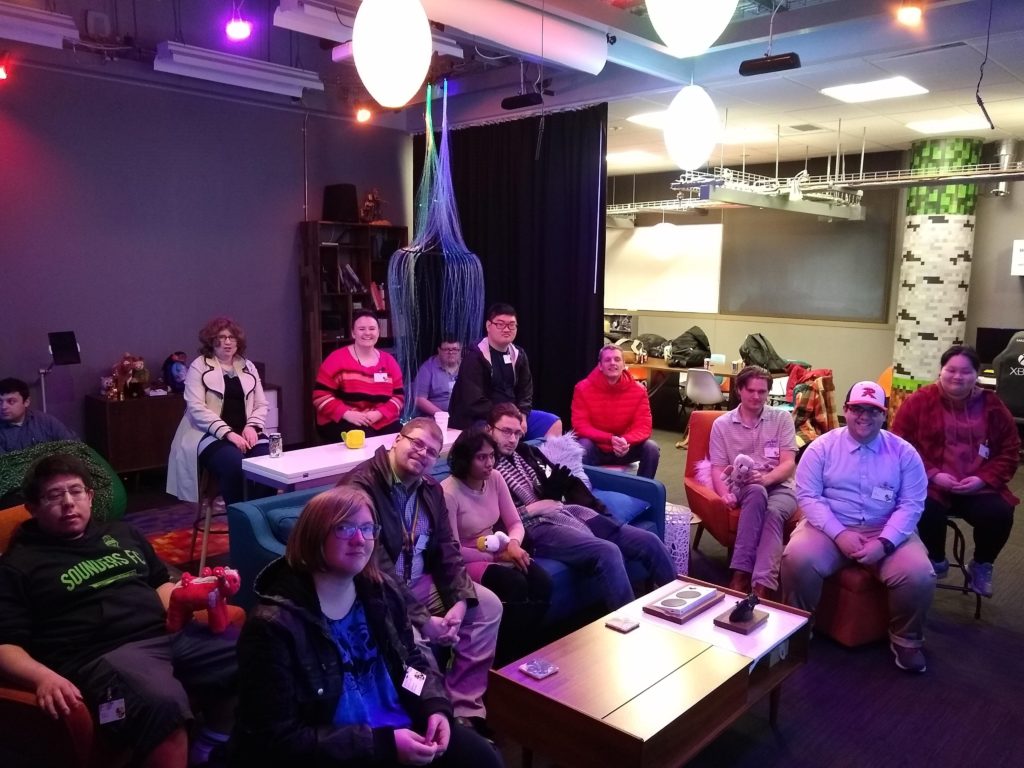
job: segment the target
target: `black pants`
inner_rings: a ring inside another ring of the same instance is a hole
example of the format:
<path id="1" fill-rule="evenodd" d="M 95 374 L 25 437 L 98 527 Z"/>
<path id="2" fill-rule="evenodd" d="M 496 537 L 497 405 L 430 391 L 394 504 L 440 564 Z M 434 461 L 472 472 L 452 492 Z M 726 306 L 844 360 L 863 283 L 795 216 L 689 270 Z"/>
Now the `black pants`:
<path id="1" fill-rule="evenodd" d="M 494 564 L 485 568 L 480 583 L 495 593 L 502 600 L 503 612 L 496 648 L 495 667 L 501 666 L 532 651 L 537 646 L 535 640 L 538 636 L 537 629 L 549 606 L 552 589 L 551 577 L 540 565 L 531 561 L 526 574 L 517 567 Z"/>
<path id="2" fill-rule="evenodd" d="M 935 562 L 945 559 L 946 519 L 951 516 L 961 518 L 974 528 L 974 561 L 992 564 L 1008 540 L 1013 524 L 1013 506 L 994 492 L 968 495 L 953 495 L 951 504 L 947 507 L 929 497 L 926 501 L 923 513 L 917 527 L 920 538 L 927 548 L 930 559 Z"/>
<path id="3" fill-rule="evenodd" d="M 262 434 L 258 443 L 244 455 L 234 444 L 226 440 L 217 440 L 206 447 L 199 456 L 199 465 L 213 474 L 217 481 L 219 492 L 228 506 L 244 499 L 244 474 L 242 468 L 242 459 L 268 455 L 269 447 L 266 439 Z M 255 499 L 275 492 L 266 486 L 253 484 L 250 496 Z"/>

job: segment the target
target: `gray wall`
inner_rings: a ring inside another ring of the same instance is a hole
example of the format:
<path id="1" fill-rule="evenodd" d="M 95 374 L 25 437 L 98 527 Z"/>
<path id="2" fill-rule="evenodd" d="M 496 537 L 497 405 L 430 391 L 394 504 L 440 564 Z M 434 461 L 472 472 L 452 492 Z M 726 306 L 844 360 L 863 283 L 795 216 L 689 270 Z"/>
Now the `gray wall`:
<path id="1" fill-rule="evenodd" d="M 1024 277 L 1010 275 L 1012 240 L 1024 240 L 1024 182 L 1010 183 L 1010 195 L 1000 198 L 987 197 L 980 198 L 976 216 L 976 230 L 968 308 L 967 340 L 973 343 L 977 327 L 991 327 L 1024 329 Z"/>
<path id="2" fill-rule="evenodd" d="M 39 367 L 48 363 L 47 331 L 75 330 L 82 348 L 82 365 L 55 369 L 46 381 L 50 411 L 80 433 L 84 395 L 98 390 L 98 380 L 126 350 L 144 356 L 155 378 L 166 355 L 179 348 L 194 356 L 197 330 L 212 315 L 226 313 L 236 318 L 248 333 L 250 357 L 267 363 L 268 380 L 282 386 L 285 442 L 301 440 L 302 389 L 298 222 L 304 217 L 303 146 L 304 114 L 282 99 L 281 106 L 253 103 L 238 89 L 224 92 L 228 98 L 135 82 L 105 79 L 43 68 L 22 67 L 4 87 L 0 107 L 0 284 L 3 296 L 0 329 L 0 376 L 15 375 L 37 386 Z M 392 223 L 407 224 L 412 141 L 403 133 L 311 115 L 307 121 L 310 218 L 319 218 L 324 183 L 354 182 L 361 197 L 370 186 L 379 187 Z"/>

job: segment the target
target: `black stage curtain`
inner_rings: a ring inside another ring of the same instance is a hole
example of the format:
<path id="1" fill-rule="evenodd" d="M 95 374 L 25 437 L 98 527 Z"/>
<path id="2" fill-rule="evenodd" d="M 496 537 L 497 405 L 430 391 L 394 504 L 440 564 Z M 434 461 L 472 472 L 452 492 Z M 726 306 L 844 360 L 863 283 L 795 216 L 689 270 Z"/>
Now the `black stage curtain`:
<path id="1" fill-rule="evenodd" d="M 534 407 L 559 414 L 568 428 L 573 386 L 593 368 L 602 341 L 605 247 L 605 204 L 607 104 L 495 124 L 450 131 L 451 175 L 466 245 L 482 260 L 487 305 L 504 301 L 516 307 L 520 324 L 516 342 L 527 351 L 534 379 Z M 424 147 L 424 136 L 415 136 L 416 179 L 420 177 Z"/>

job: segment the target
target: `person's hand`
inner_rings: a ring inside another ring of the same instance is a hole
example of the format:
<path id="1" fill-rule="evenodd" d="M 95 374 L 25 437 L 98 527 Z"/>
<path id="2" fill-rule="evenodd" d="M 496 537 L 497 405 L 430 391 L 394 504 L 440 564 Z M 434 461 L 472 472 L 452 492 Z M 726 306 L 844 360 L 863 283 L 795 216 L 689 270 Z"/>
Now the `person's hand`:
<path id="1" fill-rule="evenodd" d="M 976 493 L 983 489 L 986 485 L 985 481 L 976 476 L 968 476 L 961 480 L 950 489 L 952 493 L 964 495 Z"/>
<path id="2" fill-rule="evenodd" d="M 845 530 L 836 537 L 835 542 L 837 546 L 845 557 L 856 559 L 856 554 L 861 552 L 867 542 L 866 538 L 861 534 L 855 531 L 849 530 Z"/>
<path id="3" fill-rule="evenodd" d="M 556 511 L 562 507 L 561 502 L 550 499 L 541 499 L 526 505 L 526 509 L 529 514 L 547 514 Z"/>
<path id="4" fill-rule="evenodd" d="M 397 761 L 403 765 L 425 765 L 431 763 L 438 752 L 438 747 L 427 741 L 427 739 L 411 730 L 404 729 L 395 729 L 394 734 Z"/>
<path id="5" fill-rule="evenodd" d="M 457 641 L 459 632 L 467 609 L 467 604 L 465 600 L 459 600 L 448 610 L 442 620 L 447 633 L 441 638 L 453 646 Z"/>
<path id="6" fill-rule="evenodd" d="M 530 556 L 521 546 L 517 540 L 512 539 L 504 550 L 497 557 L 498 560 L 511 563 L 525 573 L 528 569 L 531 560 Z"/>
<path id="7" fill-rule="evenodd" d="M 364 412 L 350 409 L 342 417 L 343 420 L 355 426 L 363 427 L 367 426 L 371 423 L 368 418 L 368 412 Z"/>
<path id="8" fill-rule="evenodd" d="M 365 412 L 366 421 L 367 425 L 372 425 L 383 419 L 383 414 L 379 410 L 373 409 Z"/>
<path id="9" fill-rule="evenodd" d="M 727 507 L 733 507 L 737 506 L 737 498 L 735 494 L 731 492 L 727 492 L 721 496 L 722 500 Z"/>
<path id="10" fill-rule="evenodd" d="M 444 623 L 443 617 L 435 616 L 431 616 L 421 629 L 421 634 L 431 643 L 441 645 L 447 645 L 440 639 L 446 634 L 446 627 Z"/>
<path id="11" fill-rule="evenodd" d="M 242 436 L 247 443 L 250 449 L 255 446 L 259 439 L 257 431 L 251 426 L 246 425 L 242 432 Z"/>
<path id="12" fill-rule="evenodd" d="M 38 705 L 54 719 L 69 715 L 72 710 L 83 704 L 83 698 L 79 689 L 70 681 L 54 672 L 50 672 L 36 687 L 36 697 Z"/>
<path id="13" fill-rule="evenodd" d="M 451 734 L 451 727 L 447 717 L 440 713 L 433 713 L 428 718 L 424 737 L 427 743 L 435 745 L 436 749 L 436 757 L 440 757 L 447 750 Z"/>
<path id="14" fill-rule="evenodd" d="M 939 472 L 931 478 L 931 482 L 938 487 L 945 490 L 951 490 L 960 482 L 957 478 L 950 474 L 945 472 Z"/>
<path id="15" fill-rule="evenodd" d="M 753 484 L 766 485 L 764 479 L 766 475 L 758 470 L 754 469 L 750 473 L 748 477 L 748 484 Z"/>
<path id="16" fill-rule="evenodd" d="M 247 452 L 250 447 L 245 438 L 241 435 L 232 431 L 227 434 L 225 439 L 237 448 L 243 453 Z"/>
<path id="17" fill-rule="evenodd" d="M 613 453 L 618 457 L 624 456 L 628 451 L 630 447 L 629 443 L 622 437 L 618 436 L 612 436 L 611 442 Z"/>
<path id="18" fill-rule="evenodd" d="M 871 565 L 880 561 L 885 557 L 885 552 L 883 544 L 878 538 L 867 540 L 862 547 L 848 556 L 863 565 Z"/>

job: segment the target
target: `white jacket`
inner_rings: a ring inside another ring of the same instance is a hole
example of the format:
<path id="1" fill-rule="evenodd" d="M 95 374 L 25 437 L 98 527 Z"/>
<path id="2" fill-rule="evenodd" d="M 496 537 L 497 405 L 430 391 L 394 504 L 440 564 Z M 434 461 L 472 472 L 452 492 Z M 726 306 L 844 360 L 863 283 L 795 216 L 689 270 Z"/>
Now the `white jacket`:
<path id="1" fill-rule="evenodd" d="M 215 358 L 198 357 L 192 362 L 186 375 L 184 395 L 186 403 L 186 411 L 177 429 L 169 454 L 166 491 L 184 501 L 198 502 L 198 447 L 203 436 L 208 433 L 221 440 L 232 430 L 220 417 L 222 411 L 225 386 L 223 371 Z M 262 431 L 268 411 L 268 405 L 257 370 L 252 362 L 236 356 L 233 366 L 241 382 L 245 399 L 246 426 L 251 426 L 258 432 Z"/>

